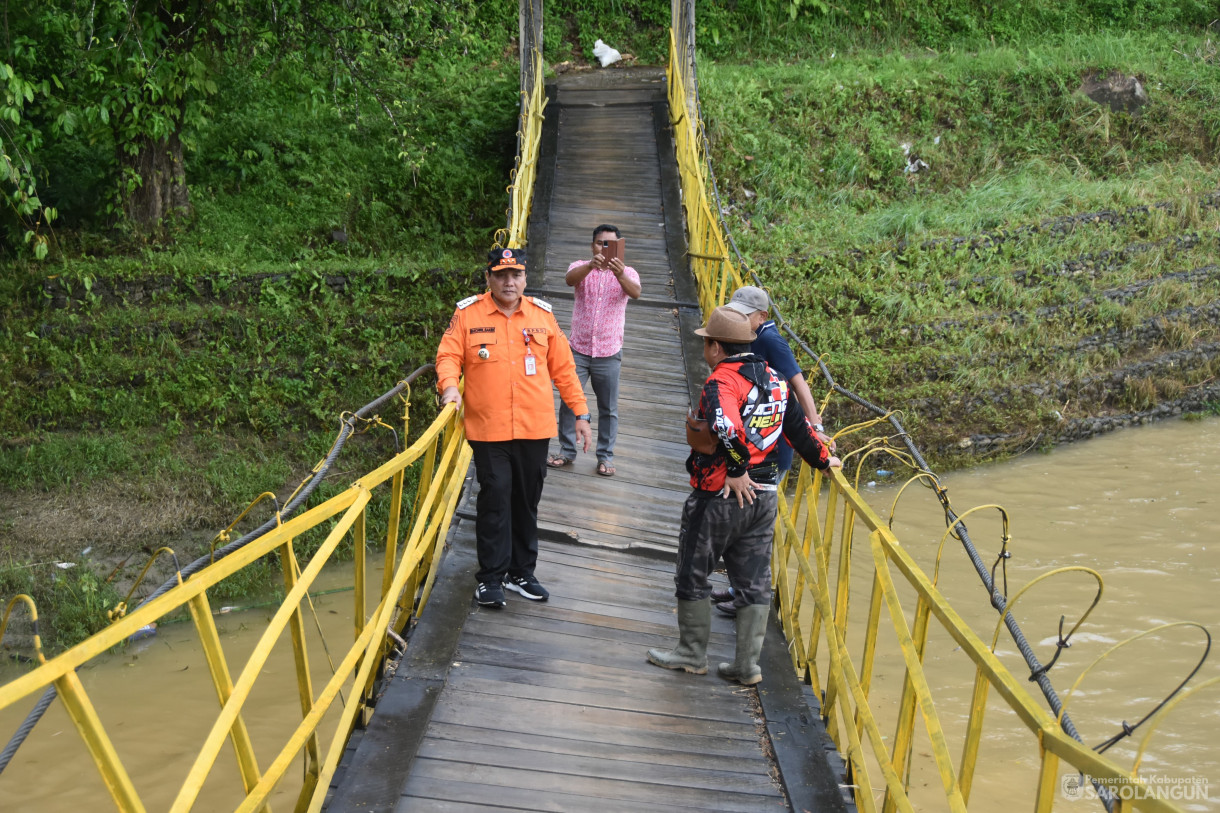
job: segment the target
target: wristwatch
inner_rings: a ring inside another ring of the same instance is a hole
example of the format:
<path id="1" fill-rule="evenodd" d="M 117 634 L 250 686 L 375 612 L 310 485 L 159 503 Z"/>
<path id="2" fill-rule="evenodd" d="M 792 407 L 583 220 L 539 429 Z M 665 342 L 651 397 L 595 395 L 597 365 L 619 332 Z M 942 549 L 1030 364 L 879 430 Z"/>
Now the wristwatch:
<path id="1" fill-rule="evenodd" d="M 817 432 L 821 433 L 825 433 L 823 425 L 821 423 L 813 424 L 813 429 Z"/>
<path id="2" fill-rule="evenodd" d="M 579 421 L 583 420 L 584 421 L 590 421 L 591 417 L 589 413 L 584 413 L 584 414 L 576 416 L 575 420 Z"/>

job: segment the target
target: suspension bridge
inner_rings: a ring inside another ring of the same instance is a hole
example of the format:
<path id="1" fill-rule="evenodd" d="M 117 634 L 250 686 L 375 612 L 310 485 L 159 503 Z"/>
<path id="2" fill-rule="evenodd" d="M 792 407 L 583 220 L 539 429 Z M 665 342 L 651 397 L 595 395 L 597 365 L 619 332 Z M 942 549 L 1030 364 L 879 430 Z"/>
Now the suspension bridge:
<path id="1" fill-rule="evenodd" d="M 1007 554 L 1007 532 L 985 560 L 931 472 L 892 415 L 838 385 L 819 361 L 831 417 L 835 398 L 852 400 L 896 427 L 905 447 L 858 440 L 869 425 L 842 428 L 839 443 L 860 460 L 879 453 L 904 462 L 944 507 L 948 528 L 940 543 L 963 549 L 993 610 L 995 639 L 975 630 L 939 591 L 940 558 L 929 577 L 842 472 L 794 474 L 780 499 L 773 564 L 776 598 L 757 688 L 655 668 L 645 661 L 648 647 L 669 647 L 676 637 L 672 579 L 680 506 L 688 491 L 681 420 L 707 373 L 691 330 L 738 285 L 750 282 L 721 223 L 703 139 L 695 80 L 693 3 L 675 1 L 668 69 L 604 70 L 542 83 L 540 4 L 522 1 L 522 108 L 508 225 L 498 242 L 530 249 L 529 292 L 551 302 L 562 327 L 570 322 L 572 299 L 561 279 L 569 261 L 583 257 L 591 226 L 610 221 L 621 227 L 645 293 L 628 307 L 615 477 L 596 477 L 591 454 L 549 474 L 540 509 L 540 576 L 553 592 L 547 604 L 513 601 L 501 612 L 474 605 L 473 478 L 459 418 L 448 405 L 424 429 L 412 428 L 405 392 L 429 384 L 423 371 L 348 418 L 334 450 L 363 422 L 402 409 L 403 435 L 415 441 L 337 496 L 314 505 L 305 486 L 265 526 L 238 539 L 223 538 L 213 557 L 174 570 L 176 576 L 93 638 L 0 687 L 0 708 L 33 707 L 0 762 L 6 766 L 49 703 L 61 702 L 86 756 L 118 810 L 417 810 L 680 811 L 966 809 L 981 773 L 980 745 L 994 719 L 1015 723 L 1035 768 L 1020 778 L 1038 812 L 1053 808 L 1064 771 L 1086 775 L 1104 809 L 1176 810 L 1172 802 L 1152 795 L 1123 797 L 1139 773 L 1082 744 L 1048 671 L 1027 643 L 995 574 Z M 144 698 L 145 704 L 219 704 L 213 721 L 192 744 L 186 769 L 172 774 L 131 755 L 118 710 L 96 707 L 79 671 L 157 622 L 177 615 L 192 621 L 210 691 L 199 697 Z M 208 590 L 268 560 L 280 567 L 285 595 L 251 649 L 227 649 Z M 942 720 L 923 656 L 931 631 L 951 639 L 974 693 L 961 725 Z M 350 644 L 326 639 L 316 618 L 320 576 L 347 573 L 352 593 Z M 256 696 L 264 673 L 294 674 L 299 714 L 275 721 L 273 742 Z M 708 660 L 733 660 L 732 620 L 714 620 Z M 994 654 L 1002 630 L 1014 641 L 1030 672 L 1015 676 Z M 884 672 L 901 675 L 899 692 L 876 704 L 873 683 Z M 15 612 L 37 610 L 19 597 L 8 604 L 0 632 Z M 936 777 L 940 787 L 912 787 L 916 769 Z M 1173 697 L 1167 713 L 1210 682 Z M 314 551 L 306 562 L 298 554 L 305 539 Z M 386 535 L 379 556 L 370 531 Z"/>

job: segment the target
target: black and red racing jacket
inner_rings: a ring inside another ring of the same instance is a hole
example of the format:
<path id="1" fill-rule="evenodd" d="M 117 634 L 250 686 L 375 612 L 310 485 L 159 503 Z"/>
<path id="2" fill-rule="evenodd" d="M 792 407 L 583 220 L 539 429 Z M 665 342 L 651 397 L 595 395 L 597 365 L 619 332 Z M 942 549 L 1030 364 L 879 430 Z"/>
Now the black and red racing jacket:
<path id="1" fill-rule="evenodd" d="M 726 475 L 736 477 L 748 472 L 754 482 L 772 484 L 778 481 L 778 442 L 781 436 L 787 437 L 796 452 L 814 468 L 825 469 L 829 467 L 829 451 L 816 437 L 787 381 L 755 354 L 750 353 L 733 356 L 718 363 L 702 388 L 698 417 L 707 420 L 722 446 L 709 455 L 692 450 L 686 464 L 694 489 L 719 492 L 725 484 Z"/>

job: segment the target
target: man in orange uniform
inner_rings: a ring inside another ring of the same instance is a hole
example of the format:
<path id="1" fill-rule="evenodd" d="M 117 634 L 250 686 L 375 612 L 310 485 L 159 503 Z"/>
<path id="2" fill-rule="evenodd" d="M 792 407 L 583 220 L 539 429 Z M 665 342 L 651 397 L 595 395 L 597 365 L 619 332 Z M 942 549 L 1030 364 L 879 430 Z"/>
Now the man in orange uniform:
<path id="1" fill-rule="evenodd" d="M 523 249 L 496 249 L 490 252 L 485 276 L 489 291 L 460 301 L 438 347 L 436 367 L 442 404 L 454 403 L 460 410 L 464 401 L 457 382 L 465 372 L 465 432 L 472 449 L 480 491 L 477 499 L 476 542 L 479 566 L 475 599 L 481 605 L 496 608 L 505 607 L 505 587 L 532 601 L 546 601 L 550 595 L 534 576 L 538 550 L 537 509 L 546 473 L 549 440 L 557 431 L 551 383 L 576 415 L 576 435 L 587 453 L 591 438 L 588 409 L 568 342 L 560 329 L 549 304 L 535 297 L 524 297 L 526 269 Z"/>

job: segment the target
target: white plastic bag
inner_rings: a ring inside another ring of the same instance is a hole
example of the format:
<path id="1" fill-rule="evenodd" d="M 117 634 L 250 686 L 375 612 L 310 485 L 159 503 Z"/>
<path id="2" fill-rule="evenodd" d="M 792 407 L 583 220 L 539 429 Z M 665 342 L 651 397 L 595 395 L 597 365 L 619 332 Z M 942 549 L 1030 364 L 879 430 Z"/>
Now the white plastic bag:
<path id="1" fill-rule="evenodd" d="M 601 39 L 597 39 L 593 49 L 594 56 L 598 58 L 602 67 L 605 67 L 621 60 L 621 56 L 620 52 L 606 45 Z"/>

